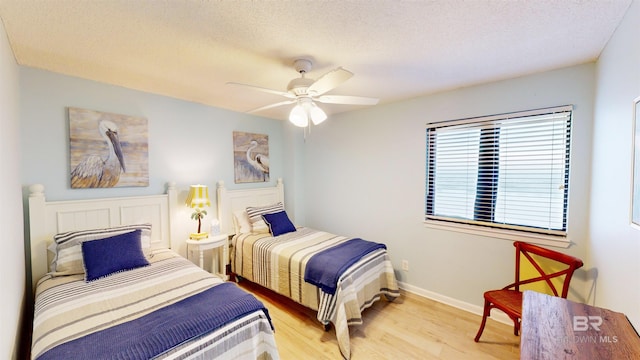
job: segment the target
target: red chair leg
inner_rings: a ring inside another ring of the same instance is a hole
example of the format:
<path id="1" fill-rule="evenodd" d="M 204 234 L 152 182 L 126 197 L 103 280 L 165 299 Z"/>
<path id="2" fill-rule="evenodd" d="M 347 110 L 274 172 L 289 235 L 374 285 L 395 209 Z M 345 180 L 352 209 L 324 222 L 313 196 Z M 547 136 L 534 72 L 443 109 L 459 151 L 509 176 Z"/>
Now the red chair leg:
<path id="1" fill-rule="evenodd" d="M 482 321 L 479 329 L 477 334 L 474 339 L 475 342 L 478 342 L 483 332 L 486 322 L 488 315 L 489 317 L 490 311 L 490 305 L 489 301 L 485 300 L 484 304 L 484 308 Z"/>

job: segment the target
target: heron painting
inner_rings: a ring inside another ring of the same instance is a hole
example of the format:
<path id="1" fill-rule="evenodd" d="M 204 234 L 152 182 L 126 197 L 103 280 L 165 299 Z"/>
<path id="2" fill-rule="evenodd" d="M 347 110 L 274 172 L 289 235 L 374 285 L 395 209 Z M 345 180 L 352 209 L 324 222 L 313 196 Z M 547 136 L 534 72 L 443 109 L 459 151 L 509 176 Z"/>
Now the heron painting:
<path id="1" fill-rule="evenodd" d="M 236 183 L 261 182 L 265 182 L 269 181 L 269 156 L 268 135 L 239 132 L 233 132 L 234 155 L 234 174 Z"/>
<path id="2" fill-rule="evenodd" d="M 146 118 L 134 117 L 69 107 L 70 155 L 70 176 L 71 188 L 103 188 L 133 186 L 148 186 L 148 153 L 147 122 Z"/>

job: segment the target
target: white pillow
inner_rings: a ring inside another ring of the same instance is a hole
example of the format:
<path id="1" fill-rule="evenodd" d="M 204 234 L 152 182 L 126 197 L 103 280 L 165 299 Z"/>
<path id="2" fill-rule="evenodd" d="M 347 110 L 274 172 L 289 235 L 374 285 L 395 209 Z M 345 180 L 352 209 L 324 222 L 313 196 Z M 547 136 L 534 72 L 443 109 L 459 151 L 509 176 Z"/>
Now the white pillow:
<path id="1" fill-rule="evenodd" d="M 241 209 L 233 212 L 234 226 L 235 226 L 236 234 L 245 233 L 250 233 L 252 230 L 252 226 L 249 218 L 247 214 L 246 210 Z"/>
<path id="2" fill-rule="evenodd" d="M 269 233 L 269 228 L 263 219 L 261 215 L 274 213 L 284 211 L 284 207 L 282 201 L 271 205 L 256 207 L 247 207 L 246 212 L 248 216 L 251 223 L 252 228 L 252 232 L 263 233 Z"/>
<path id="3" fill-rule="evenodd" d="M 94 240 L 98 240 L 134 231 L 140 229 L 141 233 L 140 240 L 142 249 L 147 257 L 150 253 L 151 224 L 136 224 L 100 229 L 92 229 L 67 232 L 54 235 L 54 244 L 55 246 L 54 257 L 49 270 L 55 272 L 62 274 L 81 274 L 85 271 L 82 256 L 82 250 L 81 246 L 82 242 Z"/>

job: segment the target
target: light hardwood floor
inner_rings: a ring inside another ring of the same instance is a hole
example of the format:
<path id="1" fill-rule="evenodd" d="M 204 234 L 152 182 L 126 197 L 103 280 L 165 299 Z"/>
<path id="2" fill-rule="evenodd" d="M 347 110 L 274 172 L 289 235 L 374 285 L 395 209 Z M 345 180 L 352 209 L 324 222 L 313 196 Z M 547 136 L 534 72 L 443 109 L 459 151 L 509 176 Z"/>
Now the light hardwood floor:
<path id="1" fill-rule="evenodd" d="M 383 299 L 377 302 L 363 313 L 364 324 L 350 328 L 352 360 L 393 359 L 449 359 L 453 360 L 470 359 L 519 359 L 519 348 L 520 338 L 513 335 L 513 327 L 489 320 L 479 343 L 475 343 L 473 339 L 479 327 L 481 317 L 414 294 L 402 292 L 401 296 L 392 303 Z M 322 325 L 315 319 L 315 312 L 292 301 L 244 280 L 238 285 L 252 293 L 265 304 L 269 311 L 276 329 L 275 337 L 282 360 L 312 359 L 342 359 L 338 348 L 334 329 L 325 332 Z"/>

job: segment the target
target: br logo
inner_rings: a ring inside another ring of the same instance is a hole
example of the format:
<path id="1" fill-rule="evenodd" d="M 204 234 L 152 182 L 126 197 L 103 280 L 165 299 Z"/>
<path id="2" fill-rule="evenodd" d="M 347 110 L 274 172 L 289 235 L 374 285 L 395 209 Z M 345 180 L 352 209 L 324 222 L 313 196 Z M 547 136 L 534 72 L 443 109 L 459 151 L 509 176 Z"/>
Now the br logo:
<path id="1" fill-rule="evenodd" d="M 575 315 L 573 318 L 573 331 L 586 331 L 592 328 L 596 331 L 600 331 L 600 327 L 603 322 L 602 316 L 584 316 Z"/>

